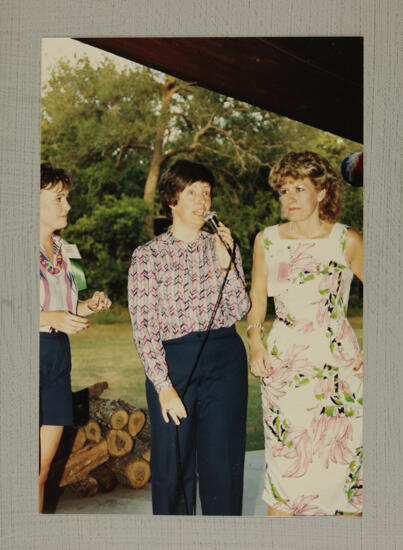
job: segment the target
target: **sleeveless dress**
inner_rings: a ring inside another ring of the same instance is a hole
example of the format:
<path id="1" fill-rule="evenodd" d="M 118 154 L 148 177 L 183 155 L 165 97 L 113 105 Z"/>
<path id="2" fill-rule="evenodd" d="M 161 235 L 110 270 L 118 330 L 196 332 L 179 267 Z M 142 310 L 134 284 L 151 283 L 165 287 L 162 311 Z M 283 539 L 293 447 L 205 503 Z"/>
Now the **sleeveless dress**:
<path id="1" fill-rule="evenodd" d="M 352 368 L 360 350 L 355 334 L 346 317 L 350 286 L 353 274 L 346 261 L 344 252 L 348 227 L 339 223 L 335 223 L 328 238 L 295 240 L 279 238 L 278 225 L 266 228 L 263 233 L 265 258 L 268 268 L 267 292 L 274 297 L 276 317 L 267 341 L 267 347 L 274 370 L 272 376 L 262 379 L 262 397 L 265 444 L 266 476 L 263 499 L 277 510 L 297 515 L 332 515 L 357 513 L 362 511 L 362 382 Z"/>

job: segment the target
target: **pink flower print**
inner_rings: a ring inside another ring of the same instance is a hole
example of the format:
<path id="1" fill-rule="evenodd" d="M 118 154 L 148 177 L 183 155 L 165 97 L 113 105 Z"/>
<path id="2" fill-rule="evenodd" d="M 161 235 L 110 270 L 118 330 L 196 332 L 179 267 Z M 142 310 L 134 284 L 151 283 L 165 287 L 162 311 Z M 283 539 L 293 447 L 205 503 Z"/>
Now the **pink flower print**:
<path id="1" fill-rule="evenodd" d="M 352 425 L 348 418 L 343 416 L 339 417 L 330 417 L 321 415 L 315 417 L 312 423 L 313 434 L 316 441 L 314 448 L 313 455 L 318 454 L 327 469 L 330 461 L 336 464 L 348 464 L 351 460 L 355 459 L 355 455 L 348 447 L 348 440 L 352 440 Z"/>
<path id="2" fill-rule="evenodd" d="M 278 266 L 277 275 L 277 282 L 280 283 L 288 282 L 290 273 L 291 264 L 287 262 L 279 262 Z"/>
<path id="3" fill-rule="evenodd" d="M 315 366 L 314 363 L 310 362 L 306 356 L 301 357 L 302 352 L 308 350 L 309 346 L 298 345 L 294 344 L 291 349 L 289 353 L 285 358 L 283 362 L 288 368 L 293 370 L 290 373 L 291 377 L 296 374 L 302 374 L 308 377 L 313 377 L 316 373 L 314 369 Z"/>
<path id="4" fill-rule="evenodd" d="M 275 409 L 279 409 L 279 406 L 276 401 L 286 394 L 286 389 L 289 381 L 290 373 L 287 367 L 281 367 L 276 369 L 275 369 L 273 373 L 264 387 L 265 401 L 266 402 L 272 405 Z"/>
<path id="5" fill-rule="evenodd" d="M 338 389 L 336 392 L 335 383 L 335 379 L 333 375 L 330 378 L 318 380 L 314 388 L 314 395 L 323 394 L 326 398 L 328 395 L 332 395 L 340 393 L 345 392 L 351 395 L 351 391 L 348 384 L 344 381 L 339 379 L 338 382 Z"/>
<path id="6" fill-rule="evenodd" d="M 349 322 L 344 319 L 339 325 L 339 329 L 334 338 L 333 355 L 337 362 L 344 364 L 346 366 L 352 366 L 360 351 L 358 343 L 353 330 Z"/>
<path id="7" fill-rule="evenodd" d="M 322 298 L 318 304 L 316 319 L 318 326 L 322 327 L 326 322 L 327 324 L 330 317 L 330 313 L 328 305 L 329 295 L 331 294 L 335 295 L 337 291 L 338 281 L 338 277 L 337 273 L 332 275 L 325 275 L 321 276 L 318 288 L 319 291 L 328 291 L 326 294 L 322 295 Z"/>
<path id="8" fill-rule="evenodd" d="M 306 474 L 309 465 L 312 461 L 312 442 L 307 429 L 300 427 L 293 427 L 289 429 L 284 442 L 278 442 L 272 447 L 273 457 L 281 456 L 290 459 L 296 459 L 290 467 L 283 475 L 283 477 L 300 477 Z"/>
<path id="9" fill-rule="evenodd" d="M 323 515 L 326 513 L 319 508 L 315 506 L 311 506 L 310 503 L 320 495 L 310 495 L 308 496 L 302 495 L 294 501 L 290 506 L 290 511 L 296 515 Z"/>
<path id="10" fill-rule="evenodd" d="M 338 289 L 338 280 L 339 278 L 337 273 L 333 274 L 322 275 L 319 284 L 319 290 L 323 290 L 321 291 L 327 290 L 332 293 L 336 293 Z"/>
<path id="11" fill-rule="evenodd" d="M 319 497 L 319 495 L 310 495 L 308 496 L 302 495 L 291 503 L 287 502 L 287 504 L 277 503 L 273 506 L 278 510 L 296 515 L 325 515 L 325 511 L 324 511 L 316 506 L 312 506 L 310 503 Z"/>
<path id="12" fill-rule="evenodd" d="M 358 486 L 354 491 L 353 495 L 349 501 L 351 505 L 355 507 L 357 510 L 362 511 L 363 503 L 363 490 L 362 488 L 363 484 L 363 480 L 364 479 L 360 478 L 356 481 Z"/>
<path id="13" fill-rule="evenodd" d="M 316 322 L 319 327 L 323 327 L 326 324 L 328 324 L 330 318 L 330 314 L 326 305 L 327 296 L 326 295 L 318 304 L 316 318 Z"/>
<path id="14" fill-rule="evenodd" d="M 291 270 L 293 273 L 302 271 L 313 272 L 317 271 L 317 266 L 318 262 L 312 255 L 307 253 L 307 251 L 316 245 L 313 243 L 300 243 L 295 247 L 290 250 L 290 258 Z"/>
<path id="15" fill-rule="evenodd" d="M 297 345 L 294 344 L 287 355 L 283 358 L 279 355 L 273 356 L 271 358 L 273 369 L 273 374 L 266 380 L 264 388 L 264 393 L 266 402 L 270 403 L 274 408 L 278 409 L 277 400 L 284 396 L 289 382 L 296 374 L 301 374 L 306 377 L 313 377 L 317 373 L 314 369 L 315 365 L 309 361 L 307 357 L 300 357 L 301 353 L 309 348 L 309 346 Z"/>
<path id="16" fill-rule="evenodd" d="M 296 320 L 293 322 L 294 326 L 296 329 L 304 334 L 307 334 L 312 332 L 315 330 L 315 326 L 313 322 L 311 321 L 300 319 L 302 320 Z"/>

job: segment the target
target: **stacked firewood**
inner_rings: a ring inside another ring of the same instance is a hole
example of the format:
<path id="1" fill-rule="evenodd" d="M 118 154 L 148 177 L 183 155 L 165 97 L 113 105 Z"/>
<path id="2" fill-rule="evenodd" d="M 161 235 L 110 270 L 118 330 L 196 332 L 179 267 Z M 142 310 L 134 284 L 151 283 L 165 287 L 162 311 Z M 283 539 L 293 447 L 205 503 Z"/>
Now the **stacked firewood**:
<path id="1" fill-rule="evenodd" d="M 99 396 L 108 386 L 107 382 L 102 382 L 76 393 L 86 393 L 86 409 L 88 420 L 83 426 L 76 426 L 67 433 L 51 468 L 50 476 L 59 487 L 67 487 L 76 494 L 82 496 L 92 496 L 99 492 L 111 491 L 118 483 L 136 489 L 143 487 L 150 479 L 150 424 L 147 410 L 135 407 L 121 399 L 104 399 Z"/>

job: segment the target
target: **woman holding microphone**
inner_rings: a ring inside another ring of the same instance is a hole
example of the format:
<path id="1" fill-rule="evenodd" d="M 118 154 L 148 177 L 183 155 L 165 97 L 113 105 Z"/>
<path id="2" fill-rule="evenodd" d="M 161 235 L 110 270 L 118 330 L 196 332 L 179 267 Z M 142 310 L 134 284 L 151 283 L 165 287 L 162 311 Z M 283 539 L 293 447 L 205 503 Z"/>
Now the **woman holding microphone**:
<path id="1" fill-rule="evenodd" d="M 249 300 L 245 289 L 240 254 L 236 249 L 234 263 L 220 238 L 232 249 L 234 245 L 229 229 L 220 223 L 217 236 L 202 231 L 205 213 L 210 209 L 215 180 L 211 172 L 202 165 L 181 159 L 162 175 L 159 185 L 161 200 L 173 223 L 167 231 L 134 251 L 128 279 L 128 299 L 135 344 L 145 367 L 147 400 L 151 424 L 151 461 L 153 514 L 194 514 L 197 472 L 198 473 L 202 513 L 208 515 L 241 515 L 242 501 L 247 399 L 247 366 L 245 350 L 241 339 L 235 331 L 235 323 L 245 315 L 249 306 Z M 220 290 L 226 277 L 221 295 Z"/>

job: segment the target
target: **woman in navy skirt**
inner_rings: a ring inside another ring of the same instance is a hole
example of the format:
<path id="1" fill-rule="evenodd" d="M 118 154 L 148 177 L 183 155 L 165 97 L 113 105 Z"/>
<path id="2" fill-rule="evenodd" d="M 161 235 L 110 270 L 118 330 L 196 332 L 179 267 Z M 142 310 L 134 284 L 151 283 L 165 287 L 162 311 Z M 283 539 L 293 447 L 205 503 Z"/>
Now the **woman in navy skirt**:
<path id="1" fill-rule="evenodd" d="M 202 513 L 206 515 L 241 515 L 246 424 L 247 386 L 247 363 L 245 350 L 241 339 L 235 330 L 235 323 L 248 312 L 249 300 L 245 289 L 240 255 L 237 249 L 235 258 L 236 270 L 225 247 L 217 236 L 202 231 L 205 212 L 210 209 L 214 178 L 211 171 L 199 164 L 179 159 L 161 178 L 159 188 L 162 203 L 172 218 L 172 225 L 167 231 L 134 251 L 128 279 L 128 299 L 135 343 L 146 371 L 146 392 L 151 425 L 151 462 L 153 514 L 195 514 L 196 479 L 198 474 Z M 211 329 L 185 395 L 183 393 L 210 322 L 225 275 L 227 279 Z M 218 232 L 231 249 L 234 243 L 229 229 L 220 223 Z M 178 446 L 176 442 L 176 426 L 178 430 Z"/>
<path id="2" fill-rule="evenodd" d="M 71 185 L 70 179 L 63 170 L 54 168 L 48 163 L 42 163 L 41 170 L 40 215 L 40 437 L 39 510 L 41 514 L 43 507 L 44 487 L 52 461 L 58 447 L 64 426 L 73 425 L 71 384 L 70 380 L 71 362 L 68 334 L 74 334 L 87 328 L 89 324 L 86 317 L 95 312 L 110 308 L 111 302 L 103 292 L 95 292 L 90 300 L 78 301 L 78 291 L 76 282 L 72 273 L 69 257 L 76 247 L 67 243 L 53 232 L 67 226 L 67 216 L 70 209 L 68 196 Z"/>

